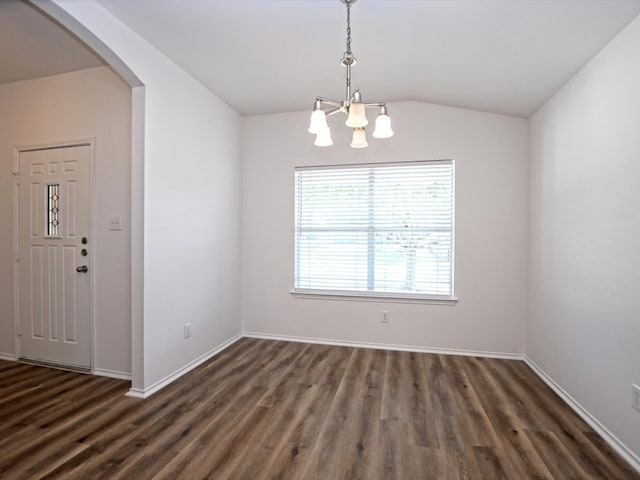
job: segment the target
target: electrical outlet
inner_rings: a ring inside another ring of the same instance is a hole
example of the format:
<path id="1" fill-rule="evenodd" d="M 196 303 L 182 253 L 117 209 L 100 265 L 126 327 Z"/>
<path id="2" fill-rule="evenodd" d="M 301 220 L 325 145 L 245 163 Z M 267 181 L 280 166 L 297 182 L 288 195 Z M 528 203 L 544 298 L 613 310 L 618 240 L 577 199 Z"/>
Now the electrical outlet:
<path id="1" fill-rule="evenodd" d="M 383 310 L 382 312 L 381 310 L 381 323 L 385 324 L 389 324 L 390 322 L 390 316 L 388 311 L 387 310 Z"/>
<path id="2" fill-rule="evenodd" d="M 634 384 L 632 384 L 632 405 L 636 410 L 640 411 L 640 387 Z"/>
<path id="3" fill-rule="evenodd" d="M 187 323 L 185 324 L 184 325 L 184 337 L 185 339 L 190 338 L 191 334 L 191 323 Z"/>

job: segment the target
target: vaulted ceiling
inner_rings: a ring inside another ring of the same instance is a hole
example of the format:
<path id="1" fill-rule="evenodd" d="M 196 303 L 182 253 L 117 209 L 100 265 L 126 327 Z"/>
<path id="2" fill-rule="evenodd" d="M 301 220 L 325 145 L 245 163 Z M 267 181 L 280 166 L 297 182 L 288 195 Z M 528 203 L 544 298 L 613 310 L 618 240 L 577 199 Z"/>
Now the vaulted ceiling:
<path id="1" fill-rule="evenodd" d="M 640 0 L 360 0 L 352 6 L 352 49 L 359 62 L 353 69 L 353 86 L 361 89 L 364 101 L 386 101 L 417 100 L 526 117 L 533 113 L 607 43 L 640 13 Z M 102 6 L 168 56 L 240 113 L 247 115 L 309 109 L 317 95 L 341 100 L 344 95 L 344 68 L 338 64 L 346 45 L 346 6 L 338 0 L 97 0 Z M 19 0 L 0 1 L 0 83 L 92 66 L 100 62 L 68 35 Z"/>

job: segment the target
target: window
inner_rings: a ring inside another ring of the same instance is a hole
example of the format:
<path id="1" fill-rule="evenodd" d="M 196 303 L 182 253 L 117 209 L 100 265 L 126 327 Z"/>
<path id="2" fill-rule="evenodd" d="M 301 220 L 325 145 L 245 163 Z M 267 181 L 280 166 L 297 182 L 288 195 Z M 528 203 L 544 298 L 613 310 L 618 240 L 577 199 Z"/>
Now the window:
<path id="1" fill-rule="evenodd" d="M 60 207 L 60 184 L 50 184 L 45 186 L 46 191 L 45 195 L 47 202 L 46 237 L 60 238 L 60 233 L 59 209 Z"/>
<path id="2" fill-rule="evenodd" d="M 439 299 L 453 300 L 454 192 L 454 169 L 453 160 L 399 163 L 297 168 L 295 172 L 295 267 L 294 292 L 299 293 Z"/>

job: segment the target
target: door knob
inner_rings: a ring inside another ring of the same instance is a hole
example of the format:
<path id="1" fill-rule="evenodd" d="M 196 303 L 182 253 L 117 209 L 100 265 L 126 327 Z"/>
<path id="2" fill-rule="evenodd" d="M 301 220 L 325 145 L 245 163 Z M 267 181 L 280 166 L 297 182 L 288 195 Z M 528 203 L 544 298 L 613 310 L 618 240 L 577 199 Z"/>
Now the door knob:
<path id="1" fill-rule="evenodd" d="M 88 267 L 85 265 L 84 265 L 76 268 L 76 271 L 80 273 L 86 273 L 88 271 Z"/>

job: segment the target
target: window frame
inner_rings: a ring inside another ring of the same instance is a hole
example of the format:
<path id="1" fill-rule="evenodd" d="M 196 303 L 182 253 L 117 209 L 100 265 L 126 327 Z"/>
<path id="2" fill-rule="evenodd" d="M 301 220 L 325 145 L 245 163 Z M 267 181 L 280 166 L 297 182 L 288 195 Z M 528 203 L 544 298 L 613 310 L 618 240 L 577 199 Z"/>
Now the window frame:
<path id="1" fill-rule="evenodd" d="M 446 305 L 455 305 L 458 300 L 455 294 L 455 165 L 454 159 L 444 159 L 442 160 L 425 160 L 402 162 L 392 162 L 349 164 L 343 164 L 316 166 L 299 166 L 294 168 L 294 216 L 298 214 L 297 183 L 298 172 L 305 171 L 335 170 L 340 169 L 363 169 L 425 165 L 451 165 L 451 234 L 450 287 L 450 294 L 439 295 L 435 294 L 408 293 L 384 291 L 328 289 L 295 287 L 299 265 L 298 256 L 297 237 L 299 233 L 296 220 L 294 217 L 294 263 L 292 296 L 299 298 L 363 301 L 391 302 L 404 303 L 426 303 Z"/>

